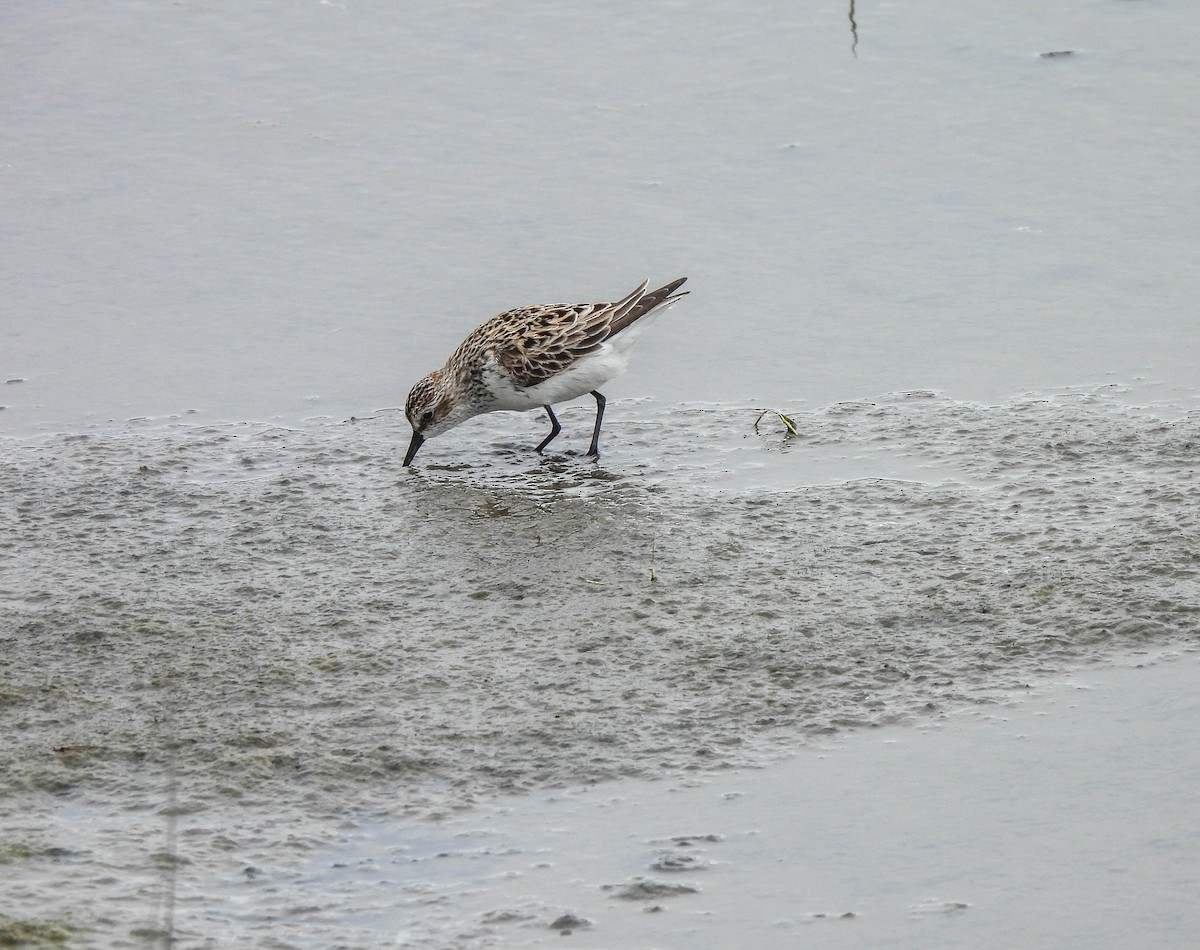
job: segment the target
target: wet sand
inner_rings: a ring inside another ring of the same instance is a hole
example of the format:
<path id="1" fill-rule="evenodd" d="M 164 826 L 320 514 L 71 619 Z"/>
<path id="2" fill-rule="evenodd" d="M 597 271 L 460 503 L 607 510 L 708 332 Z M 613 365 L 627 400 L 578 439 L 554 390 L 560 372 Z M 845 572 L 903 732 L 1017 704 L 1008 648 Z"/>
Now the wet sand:
<path id="1" fill-rule="evenodd" d="M 1200 800 L 1199 700 L 1200 657 L 1191 643 L 1118 656 L 1041 681 L 1003 699 L 809 743 L 775 765 L 653 780 L 630 780 L 496 799 L 442 820 L 326 819 L 327 844 L 319 846 L 299 834 L 258 852 L 253 865 L 231 844 L 226 862 L 190 866 L 190 833 L 213 820 L 183 809 L 174 923 L 181 946 L 474 948 L 551 946 L 661 948 L 819 945 L 825 947 L 1181 947 L 1200 939 L 1200 840 L 1193 823 Z M 37 832 L 71 844 L 51 858 L 25 860 L 25 882 L 8 888 L 16 904 L 36 894 L 46 909 L 106 891 L 101 921 L 141 912 L 145 922 L 127 936 L 75 934 L 72 946 L 140 946 L 158 935 L 171 871 L 163 852 L 130 875 L 131 842 L 139 836 L 167 845 L 163 812 L 114 814 L 64 806 Z M 79 919 L 79 913 L 62 909 L 55 920 Z M 120 847 L 105 828 L 120 826 Z"/>
<path id="2" fill-rule="evenodd" d="M 1200 940 L 1200 837 L 1193 821 L 1200 803 L 1199 656 L 1164 650 L 1077 669 L 994 705 L 986 704 L 894 727 L 860 731 L 798 750 L 790 760 L 758 770 L 736 770 L 681 783 L 632 781 L 505 801 L 431 827 L 383 823 L 356 828 L 341 846 L 313 861 L 299 886 L 336 908 L 362 907 L 369 893 L 374 910 L 357 918 L 400 946 L 754 947 L 1183 947 Z"/>
<path id="3" fill-rule="evenodd" d="M 5 849 L 20 869 L 3 896 L 12 916 L 70 922 L 80 945 L 137 946 L 165 928 L 164 892 L 176 895 L 172 929 L 194 946 L 325 945 L 396 902 L 390 872 L 363 903 L 316 896 L 305 884 L 328 849 L 357 828 L 421 828 L 437 843 L 454 817 L 516 792 L 532 796 L 633 777 L 663 783 L 768 764 L 804 745 L 855 730 L 915 722 L 1010 697 L 1051 675 L 1130 650 L 1151 651 L 1197 638 L 1195 412 L 1129 407 L 1130 393 L 1108 389 L 1028 396 L 995 407 L 957 402 L 932 393 L 901 394 L 795 414 L 799 435 L 753 424 L 753 410 L 613 402 L 610 452 L 598 466 L 574 456 L 530 457 L 531 417 L 502 415 L 449 435 L 415 472 L 399 467 L 395 416 L 300 427 L 154 425 L 7 441 L 0 477 L 12 527 L 0 542 L 6 624 L 3 719 L 8 754 L 0 794 Z"/>

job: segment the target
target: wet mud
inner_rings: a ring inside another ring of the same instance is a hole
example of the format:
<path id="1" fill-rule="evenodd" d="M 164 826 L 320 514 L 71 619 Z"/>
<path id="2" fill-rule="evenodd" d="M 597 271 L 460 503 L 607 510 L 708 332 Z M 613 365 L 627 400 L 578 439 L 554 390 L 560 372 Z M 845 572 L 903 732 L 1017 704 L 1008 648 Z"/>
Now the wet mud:
<path id="1" fill-rule="evenodd" d="M 796 413 L 796 436 L 746 408 L 612 403 L 599 464 L 575 455 L 534 456 L 540 421 L 534 414 L 489 416 L 426 445 L 412 471 L 399 465 L 408 430 L 399 412 L 288 428 L 251 424 L 192 426 L 158 421 L 4 441 L 0 475 L 4 529 L 0 539 L 0 719 L 7 739 L 0 794 L 7 848 L 30 874 L 8 903 L 31 918 L 40 907 L 115 946 L 161 927 L 164 865 L 180 880 L 285 863 L 362 815 L 438 818 L 503 793 L 575 786 L 625 776 L 660 777 L 760 763 L 809 736 L 900 721 L 1000 696 L 1055 668 L 1141 645 L 1195 640 L 1200 620 L 1199 412 L 1137 409 L 1116 389 L 1028 397 L 985 407 L 918 392 Z M 591 419 L 584 407 L 563 412 L 562 449 L 583 451 Z M 206 940 L 203 892 L 174 909 L 182 932 Z M 83 846 L 60 837 L 76 815 Z M 66 876 L 68 901 L 49 896 Z"/>

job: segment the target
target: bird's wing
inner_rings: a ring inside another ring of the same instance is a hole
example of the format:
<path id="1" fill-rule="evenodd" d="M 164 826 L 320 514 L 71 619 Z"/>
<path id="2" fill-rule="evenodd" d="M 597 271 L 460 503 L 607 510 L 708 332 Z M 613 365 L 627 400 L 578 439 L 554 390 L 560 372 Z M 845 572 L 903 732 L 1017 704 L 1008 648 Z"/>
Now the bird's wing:
<path id="1" fill-rule="evenodd" d="M 645 291 L 645 283 L 622 300 L 612 303 L 578 304 L 559 304 L 525 307 L 503 313 L 491 319 L 475 332 L 487 338 L 483 348 L 494 354 L 497 363 L 518 385 L 528 388 L 543 382 L 566 369 L 584 356 L 598 350 L 611 333 L 614 322 L 623 318 L 635 307 Z"/>

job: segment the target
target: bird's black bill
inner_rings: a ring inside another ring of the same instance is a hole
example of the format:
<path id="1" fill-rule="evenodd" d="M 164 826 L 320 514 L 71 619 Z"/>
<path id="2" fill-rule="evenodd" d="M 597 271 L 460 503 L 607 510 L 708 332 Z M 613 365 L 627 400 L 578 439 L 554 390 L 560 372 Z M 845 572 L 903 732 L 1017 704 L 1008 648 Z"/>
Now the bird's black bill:
<path id="1" fill-rule="evenodd" d="M 418 432 L 414 431 L 412 438 L 403 462 L 403 466 L 409 466 L 426 438 Z"/>

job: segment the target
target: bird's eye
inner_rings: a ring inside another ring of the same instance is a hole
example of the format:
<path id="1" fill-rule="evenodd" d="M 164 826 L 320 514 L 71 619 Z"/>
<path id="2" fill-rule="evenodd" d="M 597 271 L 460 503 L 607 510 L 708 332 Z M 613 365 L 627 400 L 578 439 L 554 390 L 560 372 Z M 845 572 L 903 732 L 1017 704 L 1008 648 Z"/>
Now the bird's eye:
<path id="1" fill-rule="evenodd" d="M 427 411 L 420 417 L 420 428 L 423 429 L 428 427 L 433 421 L 434 417 L 432 411 Z"/>

